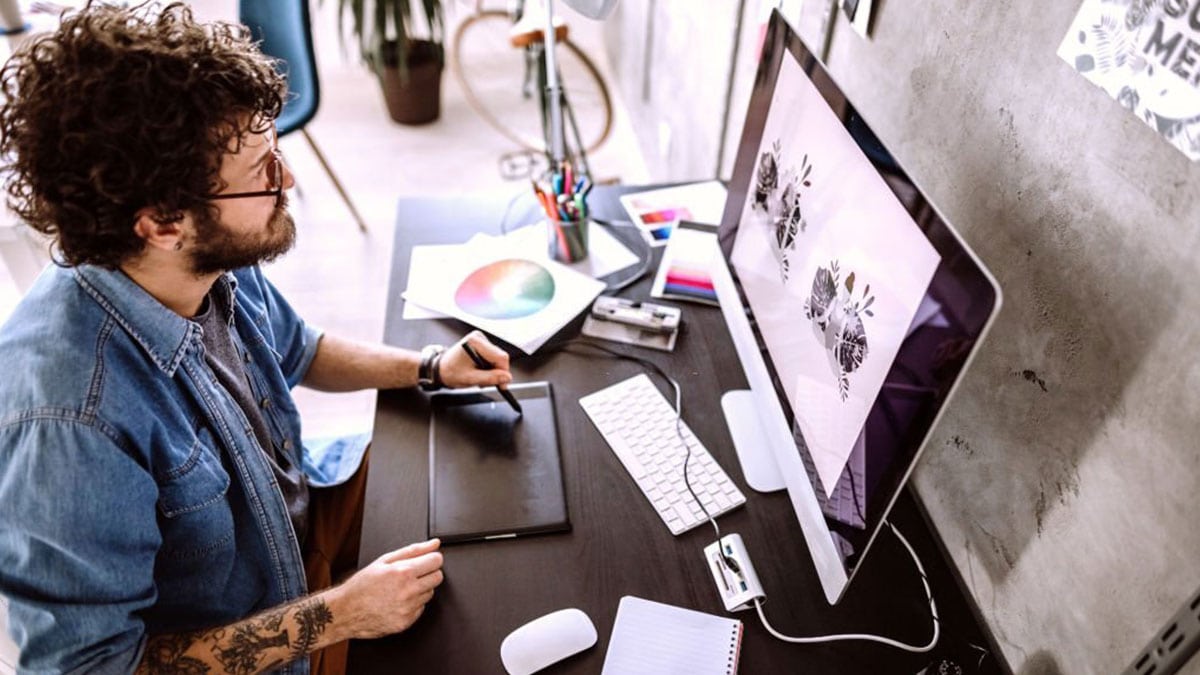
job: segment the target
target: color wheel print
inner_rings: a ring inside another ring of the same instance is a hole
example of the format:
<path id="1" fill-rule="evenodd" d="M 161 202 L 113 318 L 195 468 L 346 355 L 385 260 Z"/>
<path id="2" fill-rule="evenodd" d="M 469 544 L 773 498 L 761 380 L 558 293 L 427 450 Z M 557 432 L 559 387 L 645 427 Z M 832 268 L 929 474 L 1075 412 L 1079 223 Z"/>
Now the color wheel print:
<path id="1" fill-rule="evenodd" d="M 456 290 L 454 298 L 457 306 L 467 313 L 486 319 L 515 319 L 532 315 L 546 307 L 554 297 L 555 285 L 553 277 L 545 268 L 529 260 L 515 259 L 505 259 L 489 264 L 476 270 L 466 277 Z"/>

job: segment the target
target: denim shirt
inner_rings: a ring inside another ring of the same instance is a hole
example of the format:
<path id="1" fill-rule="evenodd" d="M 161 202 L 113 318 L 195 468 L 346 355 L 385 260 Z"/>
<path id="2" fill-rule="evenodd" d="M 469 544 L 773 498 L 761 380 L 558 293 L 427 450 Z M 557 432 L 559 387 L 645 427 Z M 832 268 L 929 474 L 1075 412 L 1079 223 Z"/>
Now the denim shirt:
<path id="1" fill-rule="evenodd" d="M 243 413 L 204 362 L 201 326 L 167 309 L 121 272 L 88 266 L 68 268 L 49 267 L 0 331 L 0 593 L 10 601 L 10 633 L 19 647 L 22 672 L 131 673 L 143 656 L 148 636 L 224 625 L 304 595 L 307 589 L 301 552 L 271 468 Z M 315 354 L 320 333 L 303 322 L 255 266 L 222 276 L 213 290 L 233 295 L 235 340 L 247 356 L 247 372 L 271 432 L 316 486 L 336 484 L 353 473 L 361 459 L 363 443 L 335 445 L 316 456 L 300 444 L 300 420 L 289 390 L 303 378 Z M 281 669 L 286 673 L 308 673 L 307 658 Z"/>

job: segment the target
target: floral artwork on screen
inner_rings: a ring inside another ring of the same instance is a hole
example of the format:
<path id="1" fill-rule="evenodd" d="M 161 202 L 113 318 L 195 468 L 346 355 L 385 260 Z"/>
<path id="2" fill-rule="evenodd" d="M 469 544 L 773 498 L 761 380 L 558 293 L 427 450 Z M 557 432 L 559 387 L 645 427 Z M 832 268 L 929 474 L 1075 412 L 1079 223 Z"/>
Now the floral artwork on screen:
<path id="1" fill-rule="evenodd" d="M 769 150 L 761 152 L 753 186 L 752 210 L 760 219 L 761 223 L 772 231 L 781 280 L 786 283 L 790 266 L 790 253 L 795 250 L 797 236 L 805 231 L 806 225 L 802 212 L 800 201 L 803 188 L 811 187 L 810 177 L 812 170 L 807 153 L 802 159 L 798 170 L 790 165 L 783 154 L 781 141 L 776 139 Z"/>
<path id="2" fill-rule="evenodd" d="M 794 417 L 794 433 L 800 435 L 827 495 L 836 485 L 941 258 L 797 63 L 784 59 L 765 123 L 730 259 Z"/>
<path id="3" fill-rule="evenodd" d="M 828 267 L 819 267 L 813 279 L 811 295 L 804 305 L 805 316 L 811 320 L 815 337 L 825 348 L 832 373 L 838 380 L 839 392 L 843 401 L 847 399 L 849 391 L 849 374 L 855 372 L 865 360 L 868 354 L 868 343 L 864 318 L 874 316 L 869 308 L 874 302 L 869 283 L 863 288 L 857 300 L 854 298 L 856 273 L 851 272 L 842 280 L 838 262 L 834 259 Z"/>

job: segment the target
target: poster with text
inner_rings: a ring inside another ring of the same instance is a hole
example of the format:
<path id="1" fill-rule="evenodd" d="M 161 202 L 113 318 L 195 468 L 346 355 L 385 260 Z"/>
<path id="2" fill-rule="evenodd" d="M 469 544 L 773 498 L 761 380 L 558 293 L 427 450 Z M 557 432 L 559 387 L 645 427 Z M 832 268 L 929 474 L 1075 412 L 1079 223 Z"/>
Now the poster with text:
<path id="1" fill-rule="evenodd" d="M 1105 90 L 1117 102 L 1159 133 L 1169 143 L 1193 161 L 1200 161 L 1200 0 L 1085 0 L 1057 51 L 1058 55 L 1088 80 Z"/>
<path id="2" fill-rule="evenodd" d="M 730 258 L 795 417 L 795 430 L 802 434 L 827 497 L 835 487 L 941 258 L 802 70 L 793 60 L 783 59 Z"/>

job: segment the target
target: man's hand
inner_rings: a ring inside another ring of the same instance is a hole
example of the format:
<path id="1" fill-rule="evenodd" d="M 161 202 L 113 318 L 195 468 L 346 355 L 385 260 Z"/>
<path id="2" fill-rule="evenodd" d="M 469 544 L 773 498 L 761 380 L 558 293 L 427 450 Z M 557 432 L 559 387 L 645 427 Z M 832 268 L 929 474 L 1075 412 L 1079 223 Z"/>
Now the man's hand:
<path id="1" fill-rule="evenodd" d="M 373 638 L 405 630 L 417 620 L 443 578 L 440 542 L 436 539 L 411 545 L 384 555 L 341 585 L 260 613 L 231 625 L 189 633 L 163 634 L 150 637 L 137 674 L 190 672 L 219 673 L 256 673 L 277 668 L 315 651 L 350 638 Z"/>
<path id="2" fill-rule="evenodd" d="M 416 543 L 383 555 L 335 589 L 336 599 L 331 599 L 335 613 L 344 613 L 354 637 L 371 638 L 397 633 L 408 628 L 418 619 L 433 596 L 434 589 L 443 582 L 443 556 L 438 550 L 441 541 L 434 539 L 424 542 Z"/>
<path id="3" fill-rule="evenodd" d="M 469 333 L 443 353 L 438 366 L 438 371 L 442 383 L 449 387 L 478 386 L 482 387 L 504 385 L 511 383 L 512 379 L 508 354 L 487 339 L 482 332 L 477 330 Z M 482 359 L 491 364 L 492 369 L 486 370 L 477 366 L 463 347 L 463 343 L 468 343 Z"/>

